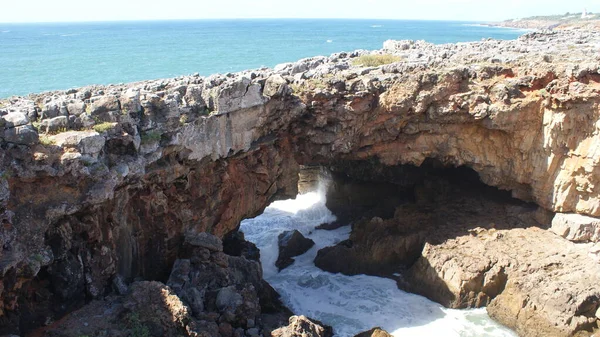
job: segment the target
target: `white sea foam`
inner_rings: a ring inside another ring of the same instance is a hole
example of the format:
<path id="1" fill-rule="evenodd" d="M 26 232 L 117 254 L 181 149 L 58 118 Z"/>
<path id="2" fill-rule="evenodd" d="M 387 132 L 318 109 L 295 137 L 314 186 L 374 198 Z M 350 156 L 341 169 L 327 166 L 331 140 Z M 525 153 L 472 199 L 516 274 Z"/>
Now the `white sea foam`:
<path id="1" fill-rule="evenodd" d="M 379 28 L 383 27 L 383 25 L 371 25 L 371 28 Z"/>
<path id="2" fill-rule="evenodd" d="M 8 30 L 4 30 L 6 31 L 1 31 L 1 33 L 9 33 L 12 31 Z"/>
<path id="3" fill-rule="evenodd" d="M 332 41 L 334 40 L 330 40 L 330 39 L 325 42 L 330 43 L 334 42 Z"/>
<path id="4" fill-rule="evenodd" d="M 297 314 L 303 314 L 333 326 L 336 336 L 353 336 L 357 333 L 379 325 L 397 337 L 418 336 L 505 337 L 517 335 L 491 320 L 487 315 L 485 309 L 471 310 L 449 310 L 423 297 L 399 290 L 393 280 L 363 275 L 349 276 L 325 272 L 315 267 L 313 261 L 318 250 L 324 247 L 333 245 L 349 237 L 351 227 L 347 226 L 333 231 L 315 230 L 315 227 L 324 222 L 334 221 L 335 217 L 326 207 L 323 193 L 308 193 L 293 200 L 277 201 L 270 205 L 261 216 L 243 221 L 240 230 L 244 232 L 248 240 L 254 242 L 260 250 L 265 279 L 282 295 L 282 300 Z M 278 256 L 277 237 L 281 232 L 295 229 L 316 242 L 315 246 L 306 253 L 296 258 L 294 264 L 278 273 L 274 264 Z"/>

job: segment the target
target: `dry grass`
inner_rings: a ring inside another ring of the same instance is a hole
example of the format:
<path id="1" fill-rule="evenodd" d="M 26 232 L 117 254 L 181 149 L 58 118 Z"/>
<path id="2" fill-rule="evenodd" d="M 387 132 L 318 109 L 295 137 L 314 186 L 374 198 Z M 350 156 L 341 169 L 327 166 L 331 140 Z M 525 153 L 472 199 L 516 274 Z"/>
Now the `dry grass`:
<path id="1" fill-rule="evenodd" d="M 101 133 L 114 129 L 116 127 L 117 123 L 103 122 L 105 123 L 98 124 L 94 126 L 93 127 L 93 128 L 96 132 Z"/>
<path id="2" fill-rule="evenodd" d="M 357 58 L 353 60 L 353 65 L 360 66 L 376 67 L 382 65 L 389 64 L 401 61 L 402 59 L 401 57 L 389 54 L 375 54 L 373 55 L 364 55 Z"/>

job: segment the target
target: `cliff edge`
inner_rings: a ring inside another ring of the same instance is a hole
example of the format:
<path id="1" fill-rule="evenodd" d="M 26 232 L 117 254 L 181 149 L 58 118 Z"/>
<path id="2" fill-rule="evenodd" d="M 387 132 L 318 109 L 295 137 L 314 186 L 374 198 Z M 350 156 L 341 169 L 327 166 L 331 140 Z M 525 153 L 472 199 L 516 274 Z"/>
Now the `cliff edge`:
<path id="1" fill-rule="evenodd" d="M 300 165 L 332 165 L 343 162 L 375 162 L 381 166 L 420 165 L 431 158 L 450 167 L 466 166 L 476 171 L 484 183 L 511 192 L 514 197 L 534 203 L 551 212 L 600 217 L 600 31 L 576 30 L 529 33 L 514 41 L 496 41 L 435 45 L 419 41 L 387 41 L 382 50 L 344 53 L 306 59 L 268 69 L 207 77 L 189 76 L 121 85 L 97 86 L 0 100 L 0 306 L 0 333 L 28 332 L 29 327 L 50 322 L 88 301 L 110 293 L 115 278 L 166 281 L 176 260 L 180 258 L 186 233 L 206 232 L 222 237 L 236 230 L 241 220 L 258 214 L 276 198 L 296 196 Z M 566 324 L 557 331 L 573 334 L 589 326 L 572 324 L 573 318 L 585 315 L 586 324 L 597 319 L 588 314 L 600 306 L 600 286 L 588 290 L 584 312 L 576 304 L 561 324 L 548 317 L 543 325 Z M 501 322 L 514 326 L 520 321 L 507 318 Z M 519 332 L 531 333 L 525 326 Z"/>

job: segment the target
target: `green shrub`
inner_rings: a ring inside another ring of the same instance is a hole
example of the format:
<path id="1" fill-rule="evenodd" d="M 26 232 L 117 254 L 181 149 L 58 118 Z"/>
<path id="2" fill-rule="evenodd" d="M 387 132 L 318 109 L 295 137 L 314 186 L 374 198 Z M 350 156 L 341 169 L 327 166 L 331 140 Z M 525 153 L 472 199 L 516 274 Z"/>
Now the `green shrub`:
<path id="1" fill-rule="evenodd" d="M 106 122 L 104 122 L 93 126 L 93 128 L 96 132 L 101 133 L 114 129 L 116 127 L 116 123 Z"/>
<path id="2" fill-rule="evenodd" d="M 150 332 L 147 326 L 146 326 L 141 322 L 138 314 L 136 313 L 131 313 L 129 316 L 128 321 L 131 331 L 131 337 L 148 337 L 150 336 Z"/>
<path id="3" fill-rule="evenodd" d="M 373 55 L 364 55 L 357 58 L 352 61 L 353 65 L 360 66 L 375 67 L 387 64 L 389 64 L 401 61 L 402 59 L 401 57 L 389 54 L 375 54 Z"/>

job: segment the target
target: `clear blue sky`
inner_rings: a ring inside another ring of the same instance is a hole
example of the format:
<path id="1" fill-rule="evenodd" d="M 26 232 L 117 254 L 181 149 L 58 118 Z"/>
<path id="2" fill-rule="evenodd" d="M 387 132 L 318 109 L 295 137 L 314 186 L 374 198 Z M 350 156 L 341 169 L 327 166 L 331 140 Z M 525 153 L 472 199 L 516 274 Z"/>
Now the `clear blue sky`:
<path id="1" fill-rule="evenodd" d="M 82 0 L 0 0 L 0 22 L 54 22 L 177 19 L 234 18 L 362 18 L 385 19 L 475 20 L 486 21 L 523 17 L 534 15 L 561 14 L 568 12 L 581 12 L 585 7 L 590 11 L 600 11 L 600 0 L 302 0 L 298 1 L 274 0 L 111 0 L 90 1 Z"/>

